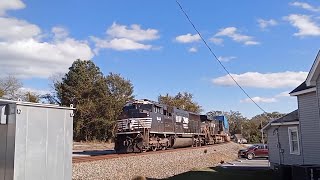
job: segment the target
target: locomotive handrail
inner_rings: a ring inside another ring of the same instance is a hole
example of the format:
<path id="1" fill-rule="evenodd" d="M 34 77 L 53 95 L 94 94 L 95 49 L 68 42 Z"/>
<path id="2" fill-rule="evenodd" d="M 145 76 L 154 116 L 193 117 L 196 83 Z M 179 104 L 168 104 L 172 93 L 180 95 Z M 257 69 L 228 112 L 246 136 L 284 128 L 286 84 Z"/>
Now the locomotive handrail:
<path id="1" fill-rule="evenodd" d="M 144 122 L 142 122 L 140 118 L 138 120 L 137 118 L 138 124 L 142 125 L 143 128 L 145 128 L 145 126 L 146 126 Z M 146 118 L 141 118 L 144 119 Z"/>
<path id="2" fill-rule="evenodd" d="M 150 124 L 152 119 L 153 118 L 126 118 L 128 119 L 123 119 L 117 120 L 118 126 L 118 130 L 134 128 L 134 129 L 145 128 L 151 128 L 151 124 Z M 127 122 L 129 121 L 130 126 L 128 126 Z M 149 121 L 150 121 L 150 122 L 146 122 Z M 132 120 L 132 124 L 131 122 Z"/>

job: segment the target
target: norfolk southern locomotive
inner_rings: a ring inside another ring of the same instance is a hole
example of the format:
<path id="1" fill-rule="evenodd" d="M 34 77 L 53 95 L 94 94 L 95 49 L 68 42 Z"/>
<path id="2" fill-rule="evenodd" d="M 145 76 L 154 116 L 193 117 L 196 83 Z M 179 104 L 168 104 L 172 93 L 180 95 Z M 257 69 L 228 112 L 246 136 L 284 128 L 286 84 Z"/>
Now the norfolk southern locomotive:
<path id="1" fill-rule="evenodd" d="M 206 115 L 201 115 L 176 108 L 148 100 L 138 100 L 127 104 L 124 108 L 119 120 L 117 120 L 117 131 L 115 143 L 115 149 L 117 153 L 141 152 L 151 150 L 155 151 L 160 149 L 175 148 L 193 146 L 201 146 L 209 144 L 221 143 L 230 140 L 227 132 L 228 126 L 228 122 L 225 116 L 210 117 Z"/>

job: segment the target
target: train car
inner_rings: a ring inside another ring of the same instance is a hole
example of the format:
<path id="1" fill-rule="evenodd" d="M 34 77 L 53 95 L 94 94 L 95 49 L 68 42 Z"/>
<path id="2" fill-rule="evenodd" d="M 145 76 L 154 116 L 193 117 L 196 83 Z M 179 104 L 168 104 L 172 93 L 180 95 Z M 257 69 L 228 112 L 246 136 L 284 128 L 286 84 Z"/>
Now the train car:
<path id="1" fill-rule="evenodd" d="M 194 146 L 201 146 L 209 144 L 220 143 L 225 141 L 227 136 L 226 129 L 227 121 L 222 116 L 222 120 L 182 110 L 178 108 L 169 106 L 148 100 L 144 99 L 145 100 L 138 100 L 128 103 L 123 109 L 122 113 L 117 121 L 117 130 L 115 142 L 115 149 L 117 153 L 141 152 L 151 150 L 155 151 L 160 149 L 175 148 Z"/>
<path id="2" fill-rule="evenodd" d="M 205 137 L 205 142 L 208 144 L 213 144 L 222 143 L 226 141 L 230 141 L 230 138 L 228 132 L 228 119 L 224 116 L 213 116 L 201 115 L 202 126 L 201 129 L 203 133 L 204 131 Z"/>

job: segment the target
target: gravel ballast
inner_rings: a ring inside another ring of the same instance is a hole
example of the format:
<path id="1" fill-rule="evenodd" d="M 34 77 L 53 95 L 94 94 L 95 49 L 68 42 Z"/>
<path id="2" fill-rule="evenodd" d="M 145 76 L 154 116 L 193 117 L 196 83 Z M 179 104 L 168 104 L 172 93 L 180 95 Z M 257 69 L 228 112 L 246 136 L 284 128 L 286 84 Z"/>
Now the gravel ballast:
<path id="1" fill-rule="evenodd" d="M 134 156 L 88 162 L 78 163 L 73 164 L 73 180 L 87 179 L 90 180 L 106 179 L 129 180 L 136 176 L 142 176 L 150 178 L 167 178 L 193 169 L 207 167 L 215 166 L 222 161 L 227 162 L 237 158 L 237 151 L 243 146 L 231 142 L 230 143 L 220 144 L 203 148 L 195 149 L 187 149 L 171 152 L 153 154 L 149 154 L 138 156 Z"/>

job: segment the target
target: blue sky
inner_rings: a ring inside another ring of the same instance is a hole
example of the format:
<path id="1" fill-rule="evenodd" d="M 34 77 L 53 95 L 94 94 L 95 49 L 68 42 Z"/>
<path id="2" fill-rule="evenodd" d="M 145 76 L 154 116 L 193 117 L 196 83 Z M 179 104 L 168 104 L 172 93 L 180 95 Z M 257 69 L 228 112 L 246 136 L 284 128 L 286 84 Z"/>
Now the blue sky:
<path id="1" fill-rule="evenodd" d="M 255 105 L 247 100 L 245 95 L 232 83 L 223 70 L 210 54 L 182 13 L 175 1 L 123 1 L 71 0 L 67 1 L 1 0 L 0 6 L 0 75 L 12 74 L 22 79 L 25 88 L 41 92 L 50 90 L 50 77 L 55 74 L 65 73 L 75 59 L 92 59 L 101 69 L 104 74 L 111 72 L 119 73 L 133 82 L 136 98 L 145 98 L 156 100 L 158 95 L 167 93 L 174 94 L 180 91 L 185 91 L 193 93 L 196 101 L 203 107 L 205 112 L 211 110 L 233 110 L 242 112 L 246 116 L 250 117 L 262 113 Z M 202 1 L 180 0 L 183 6 L 203 36 L 223 63 L 240 83 L 257 102 L 261 106 L 268 112 L 276 111 L 287 113 L 298 107 L 294 97 L 288 97 L 288 93 L 304 80 L 313 62 L 319 48 L 320 26 L 320 3 L 315 1 L 256 1 L 252 0 L 236 1 L 227 0 L 223 1 Z"/>

